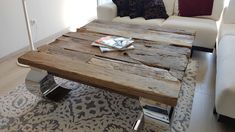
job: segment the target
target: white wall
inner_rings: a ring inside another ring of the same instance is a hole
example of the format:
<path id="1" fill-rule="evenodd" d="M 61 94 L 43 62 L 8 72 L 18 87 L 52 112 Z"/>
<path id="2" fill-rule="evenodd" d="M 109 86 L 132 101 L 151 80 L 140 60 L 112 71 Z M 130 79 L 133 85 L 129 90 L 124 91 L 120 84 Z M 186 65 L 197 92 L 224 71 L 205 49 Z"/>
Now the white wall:
<path id="1" fill-rule="evenodd" d="M 73 32 L 76 28 L 80 27 L 93 20 L 96 19 L 96 11 L 97 1 L 95 0 L 82 0 L 84 1 L 78 0 L 66 0 L 65 5 L 64 3 L 65 9 L 65 18 L 64 18 L 67 25 L 69 25 L 72 31 L 73 29 Z"/>
<path id="2" fill-rule="evenodd" d="M 83 25 L 92 20 L 96 18 L 96 0 L 87 0 L 83 1 L 77 0 L 27 0 L 27 4 L 29 16 L 31 20 L 36 20 L 36 23 L 33 25 L 31 25 L 33 38 L 34 42 L 42 40 L 48 37 L 64 30 L 69 27 L 76 28 Z M 22 2 L 22 0 L 0 0 L 0 59 L 5 56 L 21 49 L 28 46 L 28 41 L 25 22 L 24 17 Z"/>
<path id="3" fill-rule="evenodd" d="M 65 12 L 64 6 L 64 2 L 67 0 L 27 0 L 27 7 L 30 20 L 35 20 L 36 23 L 33 25 L 31 25 L 32 34 L 34 42 L 35 42 L 39 41 L 45 38 L 61 31 L 70 25 L 66 25 L 64 18 L 64 10 Z"/>
<path id="4" fill-rule="evenodd" d="M 25 34 L 27 33 L 26 31 L 26 27 L 24 22 L 24 18 L 23 14 L 22 5 L 20 0 L 1 0 L 0 3 L 0 58 L 4 56 L 22 48 L 26 46 L 27 42 L 27 38 Z"/>
<path id="5" fill-rule="evenodd" d="M 101 5 L 107 3 L 112 2 L 112 0 L 98 0 L 98 4 Z"/>
<path id="6" fill-rule="evenodd" d="M 224 5 L 226 8 L 229 4 L 230 0 L 225 0 L 224 3 L 225 1 Z"/>
<path id="7" fill-rule="evenodd" d="M 11 53 L 21 49 L 28 46 L 28 42 L 27 33 L 22 4 L 22 0 L 1 0 L 0 3 L 0 58 L 1 58 Z M 32 27 L 32 33 L 34 42 L 41 40 L 61 31 L 65 29 L 68 25 L 65 24 L 64 17 L 64 7 L 63 5 L 65 0 L 27 0 L 27 5 L 30 19 L 35 19 L 36 23 Z"/>

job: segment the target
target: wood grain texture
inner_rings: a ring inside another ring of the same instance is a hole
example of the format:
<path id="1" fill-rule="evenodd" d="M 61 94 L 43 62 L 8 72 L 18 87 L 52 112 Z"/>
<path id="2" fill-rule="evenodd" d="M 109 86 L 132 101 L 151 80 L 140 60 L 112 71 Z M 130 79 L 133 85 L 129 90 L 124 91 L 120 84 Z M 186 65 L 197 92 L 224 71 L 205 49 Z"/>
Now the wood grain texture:
<path id="1" fill-rule="evenodd" d="M 99 49 L 97 47 L 93 47 L 90 45 L 93 41 L 77 38 L 75 33 L 73 33 L 74 38 L 66 37 L 60 37 L 56 42 L 49 44 L 54 46 L 63 48 L 67 50 L 76 51 L 82 52 L 87 54 L 91 54 L 102 57 L 107 58 L 123 61 L 131 63 L 142 64 L 149 65 L 147 66 L 157 67 L 165 69 L 172 71 L 176 71 L 177 70 L 182 72 L 177 72 L 177 73 L 184 73 L 190 54 L 190 49 L 188 48 L 167 45 L 159 43 L 148 41 L 135 40 L 134 44 L 133 45 L 135 46 L 135 50 L 124 51 L 120 52 L 115 52 L 101 53 Z M 182 80 L 182 74 L 179 77 L 179 74 L 173 74 L 180 80 Z M 92 37 L 91 35 L 90 38 Z"/>
<path id="2" fill-rule="evenodd" d="M 150 78 L 167 81 L 172 82 L 178 82 L 178 79 L 173 76 L 169 73 L 169 71 L 163 69 L 152 67 L 147 66 L 145 65 L 139 64 L 135 64 L 124 62 L 109 59 L 98 57 L 94 57 L 96 58 L 92 58 L 88 63 L 91 64 L 105 68 L 108 68 L 112 70 L 118 70 L 127 73 L 134 74 L 145 77 Z"/>
<path id="3" fill-rule="evenodd" d="M 150 30 L 165 32 L 168 32 L 177 34 L 190 35 L 194 36 L 195 35 L 195 31 L 193 30 L 188 29 L 187 31 L 178 29 L 169 28 L 157 26 L 145 25 L 129 24 L 117 22 L 106 22 L 98 20 L 95 20 L 91 23 L 97 23 L 103 25 L 107 25 L 107 27 L 120 27 L 129 28 L 127 29 L 132 28 L 130 29 L 136 28 Z M 79 28 L 78 30 L 80 30 Z"/>
<path id="4" fill-rule="evenodd" d="M 192 33 L 187 34 L 171 32 L 170 30 L 168 31 L 162 30 L 151 30 L 147 28 L 141 28 L 142 26 L 123 24 L 112 22 L 111 24 L 105 23 L 106 24 L 98 22 L 100 21 L 95 21 L 91 23 L 90 23 L 85 26 L 80 30 L 85 30 L 89 31 L 102 33 L 105 34 L 111 34 L 120 36 L 124 36 L 133 38 L 149 40 L 154 41 L 158 41 L 165 42 L 169 43 L 173 45 L 178 45 L 186 47 L 191 47 L 194 40 L 194 34 Z M 147 27 L 149 26 L 144 26 Z"/>
<path id="5" fill-rule="evenodd" d="M 176 105 L 177 100 L 185 70 L 187 66 L 191 52 L 191 42 L 193 42 L 193 33 L 187 33 L 183 31 L 165 29 L 150 27 L 125 24 L 111 23 L 105 23 L 97 21 L 88 24 L 74 33 L 68 33 L 60 37 L 55 41 L 47 45 L 38 48 L 38 51 L 30 52 L 26 53 L 18 59 L 21 63 L 46 70 L 51 73 L 60 77 L 114 91 L 124 94 L 128 94 L 135 97 L 142 97 L 172 106 Z M 134 34 L 138 36 L 134 38 L 134 43 L 135 49 L 133 50 L 122 51 L 103 53 L 100 52 L 99 48 L 91 46 L 91 43 L 101 37 L 107 36 L 107 34 L 129 37 L 128 34 Z M 162 41 L 161 37 L 170 41 Z M 102 32 L 105 28 L 109 32 Z M 98 29 L 102 27 L 102 31 Z M 152 36 L 148 36 L 150 32 Z"/>
<path id="6" fill-rule="evenodd" d="M 49 54 L 42 52 L 29 52 L 19 58 L 19 62 L 48 71 L 53 74 L 63 78 L 66 78 L 71 80 L 93 85 L 107 88 L 116 91 L 126 93 L 131 93 L 132 95 L 139 96 L 152 99 L 157 101 L 159 100 L 163 103 L 168 105 L 175 106 L 177 101 L 179 91 L 181 86 L 179 81 L 172 81 L 172 82 L 161 80 L 156 79 L 148 77 L 139 76 L 135 74 L 131 74 L 117 70 L 111 70 L 110 68 L 102 67 L 85 63 L 82 61 L 75 61 L 70 57 L 61 56 L 57 55 Z"/>

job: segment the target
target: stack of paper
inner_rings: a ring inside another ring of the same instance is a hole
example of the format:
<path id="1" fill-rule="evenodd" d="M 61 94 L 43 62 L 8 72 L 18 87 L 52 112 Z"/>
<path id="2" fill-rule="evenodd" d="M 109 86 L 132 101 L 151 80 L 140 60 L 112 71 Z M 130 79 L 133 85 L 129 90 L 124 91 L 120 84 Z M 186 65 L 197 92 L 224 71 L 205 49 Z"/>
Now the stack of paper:
<path id="1" fill-rule="evenodd" d="M 96 46 L 100 48 L 101 52 L 118 51 L 122 50 L 121 51 L 125 50 L 134 49 L 134 46 L 132 44 L 134 41 L 130 38 L 119 37 L 113 36 L 105 36 L 107 37 L 103 37 L 95 41 L 90 45 L 95 46 Z"/>
<path id="2" fill-rule="evenodd" d="M 170 118 L 172 113 L 172 109 L 171 106 L 166 105 L 155 101 L 143 98 L 140 98 L 140 103 L 143 109 L 144 115 L 149 117 L 155 120 L 158 120 L 168 124 L 170 123 Z"/>

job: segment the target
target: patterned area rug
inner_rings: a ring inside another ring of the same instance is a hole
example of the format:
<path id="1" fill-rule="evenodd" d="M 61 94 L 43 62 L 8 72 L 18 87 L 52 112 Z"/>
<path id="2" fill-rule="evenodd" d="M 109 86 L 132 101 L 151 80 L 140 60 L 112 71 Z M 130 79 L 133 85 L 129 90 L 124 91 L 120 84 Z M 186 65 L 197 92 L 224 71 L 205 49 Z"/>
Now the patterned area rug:
<path id="1" fill-rule="evenodd" d="M 55 78 L 57 82 L 61 82 L 68 88 L 72 89 L 67 97 L 59 102 L 55 102 L 34 96 L 25 88 L 25 84 L 20 85 L 16 89 L 5 96 L 0 97 L 0 131 L 3 132 L 15 131 L 20 132 L 48 132 L 52 131 L 65 132 L 75 131 L 78 132 L 130 132 L 134 122 L 141 110 L 141 108 L 138 100 L 115 93 L 110 92 L 97 88 L 74 82 L 59 78 Z M 178 103 L 175 109 L 172 120 L 171 128 L 169 129 L 166 124 L 159 122 L 153 121 L 150 119 L 146 119 L 145 125 L 142 131 L 151 132 L 167 132 L 165 131 L 181 132 L 186 131 L 189 125 L 195 87 L 195 81 L 197 70 L 197 62 L 191 61 L 188 65 L 179 97 Z"/>

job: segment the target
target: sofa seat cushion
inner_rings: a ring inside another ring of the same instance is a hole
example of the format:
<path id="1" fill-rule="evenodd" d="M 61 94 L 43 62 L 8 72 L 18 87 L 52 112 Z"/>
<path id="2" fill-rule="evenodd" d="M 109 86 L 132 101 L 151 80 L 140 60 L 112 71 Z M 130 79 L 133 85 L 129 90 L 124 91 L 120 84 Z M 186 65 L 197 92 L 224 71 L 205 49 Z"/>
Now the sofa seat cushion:
<path id="1" fill-rule="evenodd" d="M 217 60 L 217 64 L 216 87 L 216 91 L 215 106 L 218 113 L 220 114 L 234 118 L 235 118 L 235 107 L 234 103 L 235 97 L 235 77 L 234 79 L 235 73 L 235 69 L 234 71 L 235 64 L 234 59 L 235 61 L 235 56 L 234 52 L 235 48 L 235 36 L 229 35 L 225 35 L 227 36 L 222 37 L 221 41 L 219 42 Z"/>
<path id="2" fill-rule="evenodd" d="M 223 37 L 225 35 L 234 35 L 235 37 L 235 24 L 222 24 L 221 27 L 220 36 Z"/>
<path id="3" fill-rule="evenodd" d="M 217 28 L 216 21 L 215 21 L 208 19 L 199 18 L 185 17 L 175 16 L 171 16 L 165 21 L 164 22 L 162 26 L 164 27 L 185 30 L 192 30 L 196 32 L 196 35 L 195 40 L 193 44 L 194 46 L 198 46 L 213 49 L 216 41 L 217 33 Z"/>
<path id="4" fill-rule="evenodd" d="M 118 22 L 130 24 L 146 25 L 155 26 L 161 26 L 161 24 L 166 20 L 162 19 L 154 19 L 146 20 L 142 17 L 139 17 L 132 19 L 129 17 L 117 17 L 113 19 L 113 22 Z"/>

